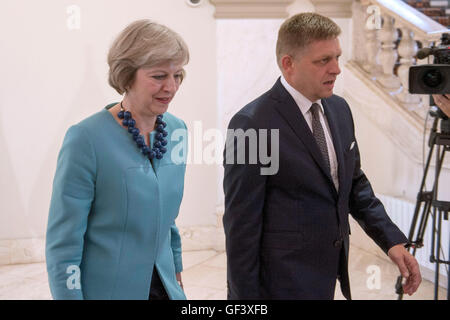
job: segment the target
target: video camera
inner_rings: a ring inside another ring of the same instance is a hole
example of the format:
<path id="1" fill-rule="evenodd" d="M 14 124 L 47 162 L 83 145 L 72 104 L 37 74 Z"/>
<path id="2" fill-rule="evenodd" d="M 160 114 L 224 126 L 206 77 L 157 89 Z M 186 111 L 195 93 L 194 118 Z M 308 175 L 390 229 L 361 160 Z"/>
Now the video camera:
<path id="1" fill-rule="evenodd" d="M 417 59 L 423 59 L 433 54 L 435 58 L 433 64 L 430 64 L 410 67 L 409 72 L 409 92 L 415 94 L 443 94 L 450 93 L 450 35 L 446 33 L 441 36 L 441 45 L 422 49 L 417 52 Z"/>
<path id="2" fill-rule="evenodd" d="M 409 72 L 409 92 L 413 94 L 450 94 L 450 36 L 447 32 L 441 35 L 441 44 L 438 46 L 434 46 L 420 49 L 416 55 L 418 59 L 423 59 L 431 55 L 434 56 L 433 64 L 430 64 L 410 67 Z M 433 115 L 445 119 L 447 118 L 443 112 L 439 108 Z M 433 100 L 431 104 L 435 104 Z"/>

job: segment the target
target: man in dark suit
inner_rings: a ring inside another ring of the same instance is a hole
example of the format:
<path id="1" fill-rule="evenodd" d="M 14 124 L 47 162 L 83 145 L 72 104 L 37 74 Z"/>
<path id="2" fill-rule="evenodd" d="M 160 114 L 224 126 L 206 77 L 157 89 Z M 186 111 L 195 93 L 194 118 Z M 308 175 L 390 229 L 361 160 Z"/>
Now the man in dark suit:
<path id="1" fill-rule="evenodd" d="M 241 109 L 230 121 L 225 151 L 224 176 L 225 210 L 223 221 L 226 237 L 228 292 L 228 299 L 334 299 L 336 279 L 339 279 L 344 297 L 351 299 L 347 267 L 349 246 L 349 212 L 355 218 L 365 231 L 398 266 L 406 281 L 403 287 L 405 293 L 411 295 L 416 291 L 421 281 L 420 271 L 416 260 L 404 247 L 408 240 L 389 218 L 381 202 L 376 198 L 369 182 L 360 166 L 360 157 L 354 133 L 354 126 L 350 109 L 345 100 L 333 94 L 334 81 L 340 72 L 338 61 L 341 51 L 338 39 L 340 28 L 328 18 L 312 13 L 303 13 L 290 18 L 280 27 L 277 44 L 277 61 L 283 75 L 270 90 Z M 255 154 L 260 156 L 266 147 L 277 171 L 267 175 L 268 161 L 252 161 Z M 242 135 L 232 134 L 237 131 L 259 133 Z M 240 156 L 245 162 L 236 161 Z"/>

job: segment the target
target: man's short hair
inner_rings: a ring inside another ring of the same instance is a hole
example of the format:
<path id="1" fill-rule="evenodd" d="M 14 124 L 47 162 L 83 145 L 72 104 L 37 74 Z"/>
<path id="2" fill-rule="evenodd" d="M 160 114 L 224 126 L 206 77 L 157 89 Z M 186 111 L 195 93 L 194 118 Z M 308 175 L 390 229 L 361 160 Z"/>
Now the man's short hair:
<path id="1" fill-rule="evenodd" d="M 279 30 L 276 48 L 277 62 L 281 70 L 282 69 L 281 62 L 282 57 L 285 55 L 295 56 L 296 51 L 303 49 L 312 42 L 318 40 L 326 40 L 338 37 L 342 31 L 339 26 L 329 18 L 315 13 L 309 12 L 297 14 L 287 19 L 281 26 Z"/>

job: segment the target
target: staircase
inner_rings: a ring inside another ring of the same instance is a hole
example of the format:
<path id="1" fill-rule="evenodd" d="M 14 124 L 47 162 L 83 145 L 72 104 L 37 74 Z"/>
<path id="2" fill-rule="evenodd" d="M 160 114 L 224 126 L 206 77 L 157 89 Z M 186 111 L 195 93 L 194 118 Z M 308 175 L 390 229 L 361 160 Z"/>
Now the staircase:
<path id="1" fill-rule="evenodd" d="M 428 113 L 429 96 L 425 95 L 413 95 L 408 92 L 409 80 L 409 68 L 414 65 L 428 63 L 426 59 L 417 60 L 416 55 L 419 47 L 427 47 L 440 42 L 441 35 L 449 32 L 449 1 L 373 0 L 353 1 L 352 10 L 353 37 L 352 58 L 346 63 L 343 76 L 345 80 L 342 96 L 348 101 L 359 127 L 357 132 L 360 145 L 367 146 L 367 150 L 361 149 L 365 155 L 367 172 L 372 172 L 376 180 L 386 174 L 387 179 L 383 193 L 392 197 L 385 197 L 383 201 L 392 219 L 408 234 L 412 215 L 412 204 L 403 201 L 414 197 L 404 185 L 419 185 L 422 172 L 422 156 L 420 151 L 424 146 L 424 123 L 430 124 Z M 424 279 L 433 280 L 435 266 L 429 262 L 430 250 L 425 246 L 416 256 L 422 269 Z M 371 252 L 377 252 L 358 236 L 358 228 L 352 228 L 352 243 Z M 382 22 L 379 27 L 373 27 L 374 23 L 374 8 L 379 10 Z M 450 159 L 445 159 L 443 173 L 449 179 Z M 379 143 L 379 150 L 391 150 L 394 155 L 390 160 L 389 152 L 373 152 L 375 143 Z M 391 172 L 386 165 L 381 171 L 379 163 L 393 163 L 395 168 Z M 448 243 L 448 238 L 442 238 L 442 244 Z M 445 277 L 445 269 L 441 269 L 440 274 Z M 431 224 L 427 229 L 428 234 L 432 229 Z M 373 181 L 378 184 L 382 179 Z M 440 284 L 448 281 L 441 279 Z M 396 190 L 403 190 L 400 195 Z M 448 235 L 448 230 L 443 234 Z"/>
<path id="2" fill-rule="evenodd" d="M 410 118 L 411 124 L 417 127 L 421 127 L 428 113 L 428 98 L 424 95 L 413 95 L 408 92 L 409 78 L 409 68 L 413 65 L 427 63 L 423 60 L 419 61 L 415 58 L 418 47 L 429 47 L 441 39 L 441 33 L 450 33 L 448 27 L 439 23 L 410 5 L 413 1 L 416 7 L 420 6 L 432 9 L 432 5 L 441 4 L 448 4 L 448 1 L 440 2 L 433 1 L 389 0 L 363 0 L 353 3 L 352 14 L 353 26 L 365 26 L 370 17 L 368 12 L 369 6 L 378 7 L 381 14 L 382 24 L 381 28 L 355 28 L 353 34 L 353 56 L 349 64 L 385 98 L 401 108 L 409 115 L 403 116 Z"/>
<path id="3" fill-rule="evenodd" d="M 450 26 L 450 0 L 402 0 L 406 3 L 442 25 L 448 27 Z"/>

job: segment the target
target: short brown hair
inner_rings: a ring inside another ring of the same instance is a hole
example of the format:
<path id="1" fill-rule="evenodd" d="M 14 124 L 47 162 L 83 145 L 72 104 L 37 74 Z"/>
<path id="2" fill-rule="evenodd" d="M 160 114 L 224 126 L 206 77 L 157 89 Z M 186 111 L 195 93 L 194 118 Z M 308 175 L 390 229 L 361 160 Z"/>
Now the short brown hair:
<path id="1" fill-rule="evenodd" d="M 109 74 L 108 83 L 121 95 L 126 92 L 134 79 L 137 69 L 144 67 L 149 68 L 167 62 L 178 62 L 184 65 L 188 63 L 189 59 L 189 51 L 187 45 L 177 33 L 165 26 L 146 19 L 142 19 L 134 22 L 127 26 L 117 37 L 113 43 L 108 54 Z"/>
<path id="2" fill-rule="evenodd" d="M 286 20 L 281 26 L 279 30 L 276 49 L 277 62 L 281 70 L 281 58 L 286 54 L 294 56 L 296 50 L 305 48 L 308 45 L 313 41 L 318 40 L 325 40 L 338 37 L 342 31 L 339 26 L 329 18 L 316 13 L 308 12 L 294 15 Z"/>

